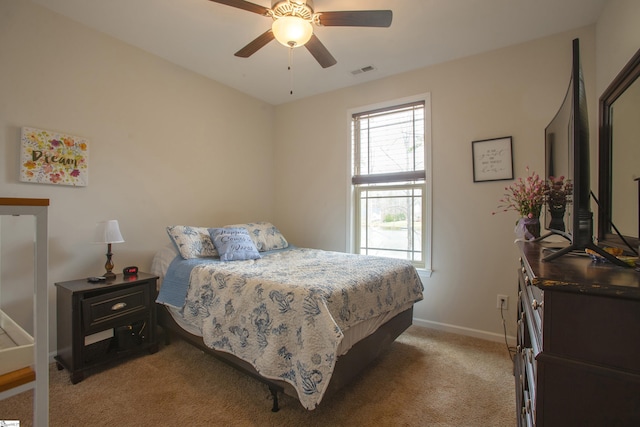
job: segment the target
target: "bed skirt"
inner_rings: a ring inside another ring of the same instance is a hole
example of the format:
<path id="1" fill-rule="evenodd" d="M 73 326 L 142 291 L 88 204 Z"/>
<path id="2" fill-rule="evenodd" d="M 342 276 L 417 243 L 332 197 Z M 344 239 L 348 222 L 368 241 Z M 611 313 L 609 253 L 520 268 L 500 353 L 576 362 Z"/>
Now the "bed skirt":
<path id="1" fill-rule="evenodd" d="M 326 392 L 325 397 L 332 394 L 349 383 L 358 375 L 373 361 L 391 346 L 392 342 L 412 324 L 413 306 L 400 313 L 379 327 L 374 333 L 359 341 L 346 353 L 338 357 Z M 190 333 L 181 328 L 175 321 L 165 305 L 158 304 L 158 324 L 163 330 L 166 344 L 169 344 L 172 337 L 177 336 L 207 353 L 262 382 L 268 386 L 274 399 L 272 411 L 276 412 L 278 409 L 277 393 L 284 393 L 297 399 L 297 394 L 294 388 L 288 383 L 263 377 L 251 364 L 229 353 L 213 350 L 204 344 L 202 337 Z"/>

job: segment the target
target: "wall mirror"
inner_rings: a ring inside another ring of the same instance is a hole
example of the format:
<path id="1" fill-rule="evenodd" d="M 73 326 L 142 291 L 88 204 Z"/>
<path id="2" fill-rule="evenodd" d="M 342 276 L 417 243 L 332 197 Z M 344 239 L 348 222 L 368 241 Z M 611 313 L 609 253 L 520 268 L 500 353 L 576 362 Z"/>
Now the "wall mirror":
<path id="1" fill-rule="evenodd" d="M 640 230 L 639 200 L 640 192 L 640 142 L 640 77 L 640 51 L 639 49 L 602 95 L 599 104 L 599 188 L 598 231 L 598 239 L 601 244 L 627 248 L 624 239 L 634 248 L 638 250 Z M 618 232 L 624 237 L 619 237 Z"/>

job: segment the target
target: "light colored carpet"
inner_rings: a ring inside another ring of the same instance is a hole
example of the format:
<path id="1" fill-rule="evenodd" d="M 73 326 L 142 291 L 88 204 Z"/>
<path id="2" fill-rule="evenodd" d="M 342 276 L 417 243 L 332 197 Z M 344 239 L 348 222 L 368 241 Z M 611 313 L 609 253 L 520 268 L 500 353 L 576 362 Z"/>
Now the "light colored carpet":
<path id="1" fill-rule="evenodd" d="M 270 393 L 265 385 L 243 374 L 180 340 L 176 340 L 153 355 L 146 354 L 129 359 L 102 371 L 90 372 L 84 381 L 72 386 L 67 370 L 58 371 L 53 363 L 50 368 L 50 425 L 55 427 L 180 425 L 185 426 L 370 426 L 512 426 L 516 425 L 514 381 L 509 353 L 503 344 L 412 326 L 356 381 L 322 402 L 315 411 L 307 411 L 293 398 L 281 395 L 279 412 L 272 414 Z M 0 420 L 21 420 L 21 426 L 32 426 L 32 390 L 0 402 Z"/>

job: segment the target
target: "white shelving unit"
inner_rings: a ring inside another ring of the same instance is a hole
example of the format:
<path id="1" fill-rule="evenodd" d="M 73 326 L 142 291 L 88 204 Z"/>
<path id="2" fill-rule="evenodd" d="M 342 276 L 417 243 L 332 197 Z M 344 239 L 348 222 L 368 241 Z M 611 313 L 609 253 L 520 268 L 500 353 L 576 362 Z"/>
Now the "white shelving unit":
<path id="1" fill-rule="evenodd" d="M 33 305 L 34 333 L 33 338 L 0 309 L 0 400 L 12 396 L 30 389 L 34 389 L 34 400 L 33 417 L 35 426 L 48 426 L 49 412 L 48 332 L 48 286 L 47 282 L 48 262 L 48 199 L 0 198 L 0 215 L 28 215 L 34 217 L 35 229 L 34 280 L 34 301 Z M 2 284 L 0 281 L 0 292 Z"/>

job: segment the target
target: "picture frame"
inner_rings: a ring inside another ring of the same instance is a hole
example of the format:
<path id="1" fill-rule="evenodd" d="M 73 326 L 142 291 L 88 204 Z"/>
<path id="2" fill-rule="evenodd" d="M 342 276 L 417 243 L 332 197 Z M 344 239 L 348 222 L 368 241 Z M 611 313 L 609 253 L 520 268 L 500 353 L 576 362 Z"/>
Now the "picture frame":
<path id="1" fill-rule="evenodd" d="M 78 187 L 84 187 L 88 185 L 89 141 L 85 138 L 58 132 L 28 127 L 23 127 L 21 131 L 20 170 L 20 181 L 29 183 L 63 185 Z"/>
<path id="2" fill-rule="evenodd" d="M 513 169 L 512 136 L 502 137 L 482 140 L 472 141 L 473 177 L 474 182 L 496 181 L 503 180 L 511 180 L 514 178 Z"/>

